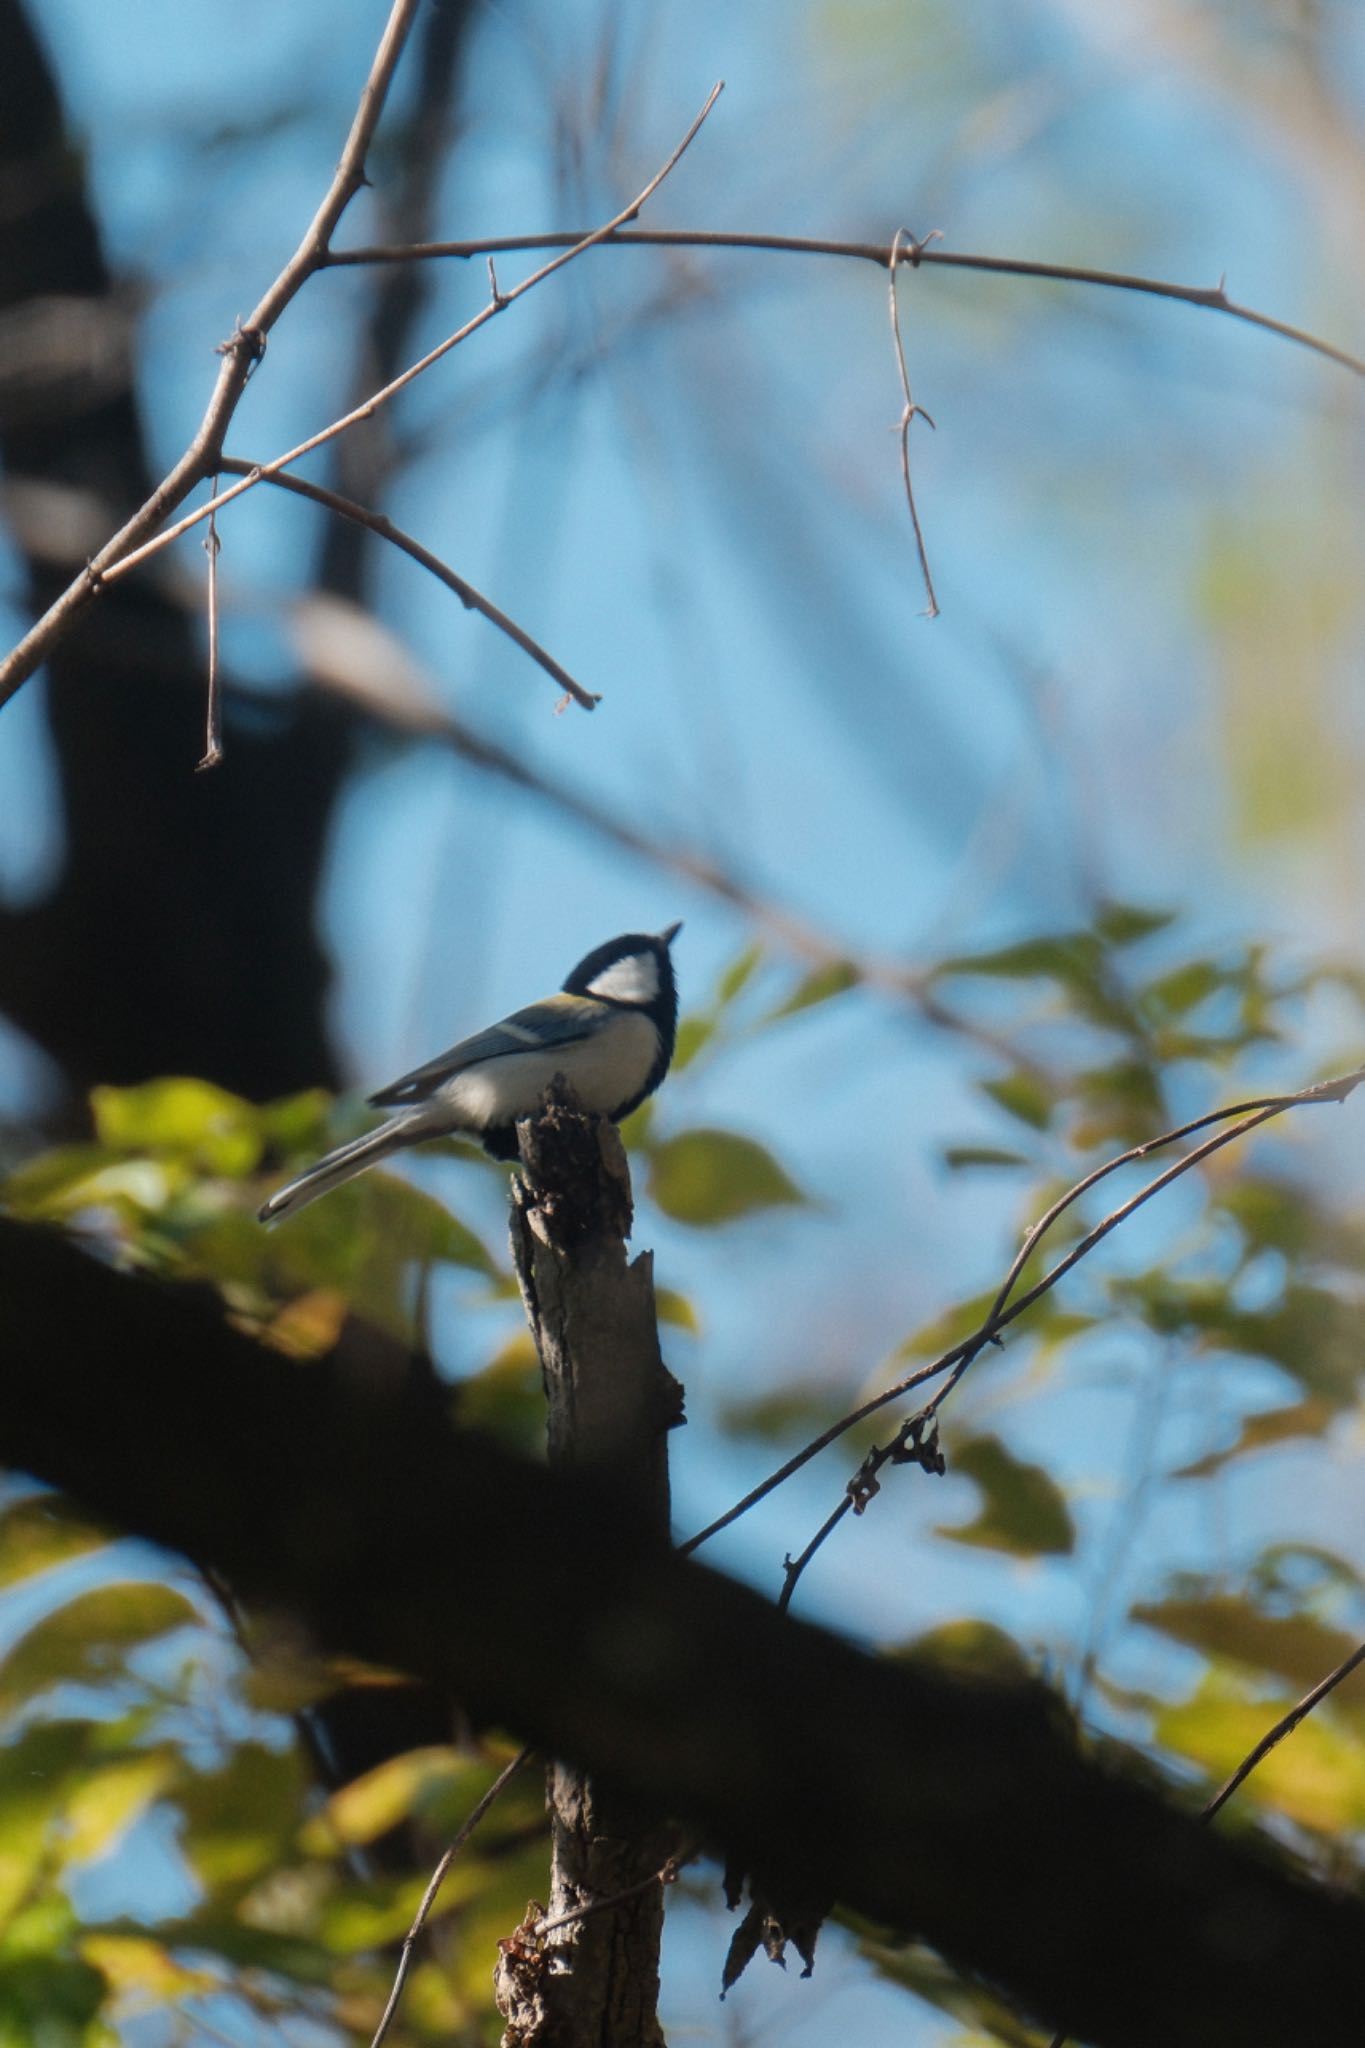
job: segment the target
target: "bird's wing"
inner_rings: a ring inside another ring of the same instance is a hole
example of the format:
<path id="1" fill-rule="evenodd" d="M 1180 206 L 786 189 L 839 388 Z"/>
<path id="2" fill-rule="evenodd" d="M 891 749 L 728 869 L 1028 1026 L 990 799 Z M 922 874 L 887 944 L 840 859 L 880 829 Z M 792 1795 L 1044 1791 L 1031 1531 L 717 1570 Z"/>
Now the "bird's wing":
<path id="1" fill-rule="evenodd" d="M 481 1062 L 508 1055 L 551 1050 L 586 1038 L 602 1016 L 602 1006 L 588 998 L 561 993 L 521 1010 L 452 1047 L 368 1098 L 373 1107 L 391 1107 L 422 1101 L 458 1073 Z"/>

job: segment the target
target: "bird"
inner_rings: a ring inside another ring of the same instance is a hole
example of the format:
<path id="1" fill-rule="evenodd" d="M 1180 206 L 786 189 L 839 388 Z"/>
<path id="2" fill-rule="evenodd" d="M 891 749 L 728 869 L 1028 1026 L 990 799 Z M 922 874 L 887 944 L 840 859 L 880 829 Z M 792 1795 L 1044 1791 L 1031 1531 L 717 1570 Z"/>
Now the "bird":
<path id="1" fill-rule="evenodd" d="M 658 1088 L 674 1054 L 678 1001 L 670 948 L 682 924 L 676 923 L 657 934 L 627 933 L 601 944 L 578 962 L 555 995 L 522 1009 L 455 1045 L 368 1098 L 370 1105 L 394 1112 L 374 1129 L 331 1152 L 269 1196 L 257 1213 L 264 1224 L 280 1221 L 390 1154 L 433 1138 L 465 1135 L 477 1140 L 493 1159 L 517 1158 L 516 1122 L 535 1113 L 551 1080 L 562 1075 L 582 1108 L 619 1122 Z"/>

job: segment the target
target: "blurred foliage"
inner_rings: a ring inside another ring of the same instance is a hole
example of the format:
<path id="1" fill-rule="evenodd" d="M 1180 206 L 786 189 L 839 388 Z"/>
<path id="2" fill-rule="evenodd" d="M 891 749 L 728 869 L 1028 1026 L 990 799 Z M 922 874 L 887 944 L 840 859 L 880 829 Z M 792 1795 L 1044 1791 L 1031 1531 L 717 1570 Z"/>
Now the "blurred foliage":
<path id="1" fill-rule="evenodd" d="M 502 1759 L 426 1749 L 393 1759 L 319 1804 L 291 1721 L 348 1678 L 255 1629 L 249 1667 L 209 1596 L 129 1567 L 126 1549 L 53 1496 L 21 1491 L 0 1511 L 0 1598 L 26 1600 L 0 1658 L 0 1691 L 12 1729 L 0 1759 L 0 2044 L 29 2037 L 41 2010 L 53 2041 L 95 2048 L 133 2013 L 194 2010 L 228 1988 L 260 2017 L 305 2010 L 362 2034 L 373 2028 L 391 1975 L 386 1950 L 407 1928 L 428 1872 L 372 1867 L 367 1845 L 409 1820 L 440 1850 Z M 1101 1520 L 1047 1433 L 1025 1426 L 1049 1393 L 1126 1333 L 1152 1356 L 1219 1383 L 1208 1437 L 1154 1474 L 1173 1496 L 1222 1486 L 1240 1465 L 1295 1445 L 1315 1450 L 1359 1413 L 1365 1361 L 1358 1344 L 1365 1224 L 1294 1175 L 1293 1129 L 1274 1147 L 1236 1147 L 1185 1180 L 1174 1236 L 1115 1238 L 1020 1320 L 1006 1362 L 987 1352 L 944 1412 L 948 1473 L 976 1490 L 976 1506 L 937 1535 L 991 1557 L 993 1571 L 1059 1571 L 1094 1549 Z M 213 1281 L 239 1321 L 291 1359 L 324 1354 L 351 1313 L 420 1340 L 432 1276 L 456 1274 L 471 1305 L 498 1311 L 486 1361 L 459 1382 L 460 1416 L 536 1454 L 543 1428 L 536 1364 L 506 1262 L 472 1225 L 399 1175 L 372 1170 L 272 1231 L 253 1214 L 269 1184 L 351 1133 L 348 1112 L 315 1093 L 259 1108 L 190 1077 L 94 1092 L 89 1140 L 24 1159 L 0 1186 L 11 1212 L 82 1232 L 111 1256 L 158 1273 Z M 1260 1094 L 1267 1052 L 1289 1040 L 1322 987 L 1365 1010 L 1355 979 L 1334 967 L 1286 972 L 1257 947 L 1191 953 L 1166 913 L 1110 903 L 1088 925 L 942 961 L 921 979 L 937 1021 L 983 1049 L 980 1126 L 943 1148 L 944 1173 L 999 1177 L 1024 1227 L 1103 1161 L 1236 1094 Z M 1265 1548 L 1237 1577 L 1125 1578 L 1108 1638 L 1166 1645 L 1155 1688 L 1126 1687 L 1096 1654 L 1087 1670 L 1091 1711 L 1206 1796 L 1300 1694 L 1349 1654 L 1365 1616 L 1365 1587 L 1348 1557 L 1293 1541 Z M 680 1079 L 625 1126 L 644 1200 L 674 1223 L 741 1241 L 759 1218 L 813 1206 L 781 1161 L 747 1134 L 685 1120 L 694 1077 L 762 1033 L 795 1030 L 822 1004 L 869 1000 L 868 978 L 848 962 L 792 971 L 749 946 L 680 1029 Z M 452 1869 L 395 2041 L 493 2039 L 488 1983 L 493 1948 L 544 1886 L 540 1791 L 528 1773 Z M 1365 1827 L 1365 1681 L 1357 1676 L 1270 1755 L 1220 1825 L 1261 1814 L 1321 1870 L 1352 1877 Z M 919 1947 L 857 1930 L 876 1968 L 983 2039 L 1023 2045 L 1035 2038 L 996 2001 Z M 890 1652 L 1011 1680 L 1049 1665 L 1041 1646 L 967 1613 Z M 721 1419 L 737 1435 L 783 1445 L 805 1441 L 853 1405 L 847 1386 L 796 1380 L 731 1405 Z M 180 1896 L 161 1918 L 88 1910 L 127 1842 L 158 1840 Z M 1174 1156 L 1172 1152 L 1126 1165 L 1063 1215 L 1018 1280 L 1022 1290 Z M 992 1309 L 999 1276 L 906 1333 L 869 1383 L 902 1376 L 972 1334 Z M 696 1337 L 705 1317 L 691 1297 L 661 1287 L 660 1318 Z M 874 1416 L 841 1447 L 849 1467 L 893 1423 Z"/>

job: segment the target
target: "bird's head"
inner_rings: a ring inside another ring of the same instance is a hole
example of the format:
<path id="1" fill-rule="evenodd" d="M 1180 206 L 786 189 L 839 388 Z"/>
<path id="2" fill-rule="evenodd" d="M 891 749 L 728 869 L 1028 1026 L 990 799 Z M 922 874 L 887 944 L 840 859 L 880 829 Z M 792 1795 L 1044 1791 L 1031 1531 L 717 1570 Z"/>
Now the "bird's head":
<path id="1" fill-rule="evenodd" d="M 591 997 L 619 1006 L 647 1011 L 662 1034 L 671 1042 L 677 1014 L 677 994 L 670 947 L 681 926 L 677 922 L 658 934 L 629 933 L 611 940 L 594 949 L 577 964 L 562 985 L 565 993 Z"/>

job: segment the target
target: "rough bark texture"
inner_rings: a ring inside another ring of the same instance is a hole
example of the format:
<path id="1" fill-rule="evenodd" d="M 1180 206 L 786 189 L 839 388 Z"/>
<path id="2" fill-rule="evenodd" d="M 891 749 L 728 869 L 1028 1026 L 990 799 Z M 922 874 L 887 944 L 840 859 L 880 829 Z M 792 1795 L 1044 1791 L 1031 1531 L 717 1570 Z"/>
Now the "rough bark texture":
<path id="1" fill-rule="evenodd" d="M 665 1541 L 669 1518 L 667 1430 L 681 1419 L 681 1389 L 662 1363 L 649 1252 L 628 1262 L 625 1243 L 633 1217 L 629 1173 L 619 1133 L 606 1119 L 582 1115 L 561 1098 L 519 1130 L 523 1173 L 512 1185 L 512 1243 L 515 1263 L 545 1382 L 550 1462 L 603 1476 L 630 1502 L 644 1540 Z M 670 1832 L 569 1764 L 555 1763 L 547 1775 L 552 1834 L 551 1922 L 614 1898 L 621 1902 L 536 1935 L 529 1922 L 504 1949 L 497 1977 L 499 2005 L 507 2022 L 503 2048 L 662 2048 L 657 2015 L 664 1887 L 650 1881 L 671 1850 Z M 634 1647 L 623 1640 L 618 1654 L 629 1662 Z"/>

